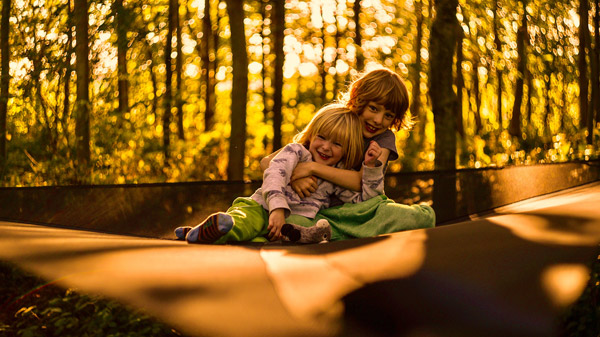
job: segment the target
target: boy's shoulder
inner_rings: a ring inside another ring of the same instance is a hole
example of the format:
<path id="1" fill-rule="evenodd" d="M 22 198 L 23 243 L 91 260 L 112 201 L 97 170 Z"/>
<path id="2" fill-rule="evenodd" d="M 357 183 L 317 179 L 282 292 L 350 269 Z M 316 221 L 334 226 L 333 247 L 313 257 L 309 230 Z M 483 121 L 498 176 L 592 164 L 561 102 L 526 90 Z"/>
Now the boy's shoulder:
<path id="1" fill-rule="evenodd" d="M 398 154 L 396 146 L 396 137 L 394 132 L 388 129 L 382 133 L 372 138 L 365 141 L 365 148 L 367 148 L 370 141 L 374 140 L 383 148 L 390 150 L 390 156 L 388 157 L 388 161 L 392 161 L 398 159 Z"/>
<path id="2" fill-rule="evenodd" d="M 396 137 L 394 132 L 392 130 L 388 129 L 387 128 L 384 132 L 372 138 L 375 140 L 390 139 L 395 140 Z"/>

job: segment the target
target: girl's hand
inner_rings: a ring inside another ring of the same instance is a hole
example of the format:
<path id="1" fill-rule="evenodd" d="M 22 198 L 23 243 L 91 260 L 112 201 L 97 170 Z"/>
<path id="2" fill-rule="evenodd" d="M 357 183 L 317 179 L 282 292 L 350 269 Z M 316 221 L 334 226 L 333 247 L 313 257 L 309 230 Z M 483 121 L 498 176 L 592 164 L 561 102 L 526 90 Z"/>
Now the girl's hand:
<path id="1" fill-rule="evenodd" d="M 291 176 L 290 181 L 294 181 L 299 179 L 301 178 L 308 177 L 313 175 L 312 168 L 312 163 L 314 162 L 304 162 L 302 163 L 298 163 L 294 169 Z"/>
<path id="2" fill-rule="evenodd" d="M 295 180 L 290 182 L 292 189 L 303 199 L 310 196 L 311 194 L 315 192 L 318 187 L 317 178 L 313 176 L 309 176 Z"/>
<path id="3" fill-rule="evenodd" d="M 365 165 L 369 167 L 374 167 L 377 165 L 378 159 L 382 152 L 382 150 L 378 143 L 375 141 L 371 141 L 367 150 L 365 154 L 365 158 L 364 161 Z"/>
<path id="4" fill-rule="evenodd" d="M 274 241 L 282 239 L 281 230 L 284 223 L 285 225 L 285 214 L 283 208 L 279 208 L 272 211 L 269 216 L 269 221 L 268 228 L 269 232 L 268 236 L 270 241 Z"/>

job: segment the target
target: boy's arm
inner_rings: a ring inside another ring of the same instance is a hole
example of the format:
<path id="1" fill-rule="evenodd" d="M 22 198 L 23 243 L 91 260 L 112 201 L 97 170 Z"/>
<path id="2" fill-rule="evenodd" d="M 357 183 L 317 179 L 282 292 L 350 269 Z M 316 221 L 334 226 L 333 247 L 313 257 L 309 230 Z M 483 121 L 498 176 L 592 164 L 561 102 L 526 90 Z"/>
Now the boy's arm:
<path id="1" fill-rule="evenodd" d="M 379 195 L 384 194 L 384 175 L 383 171 L 384 165 L 379 159 L 381 155 L 382 150 L 376 142 L 372 140 L 365 154 L 365 158 L 362 169 L 362 193 L 345 190 L 338 187 L 336 193 L 342 201 L 349 203 L 355 203 L 367 200 Z"/>
<path id="2" fill-rule="evenodd" d="M 299 179 L 311 176 L 316 176 L 333 184 L 352 191 L 360 192 L 363 186 L 362 175 L 363 170 L 357 171 L 338 168 L 325 165 L 314 162 L 308 162 L 304 163 L 299 163 L 294 170 L 291 179 L 292 182 Z M 378 146 L 378 150 L 375 154 L 378 161 L 386 164 L 390 154 L 390 150 L 386 148 L 382 148 Z M 370 142 L 378 145 L 375 141 Z M 372 145 L 370 144 L 369 150 Z"/>
<path id="3" fill-rule="evenodd" d="M 361 171 L 348 170 L 325 165 L 314 162 L 308 162 L 304 163 L 299 163 L 294 170 L 291 179 L 292 181 L 313 175 L 349 190 L 360 191 L 362 182 L 361 183 L 362 177 Z"/>

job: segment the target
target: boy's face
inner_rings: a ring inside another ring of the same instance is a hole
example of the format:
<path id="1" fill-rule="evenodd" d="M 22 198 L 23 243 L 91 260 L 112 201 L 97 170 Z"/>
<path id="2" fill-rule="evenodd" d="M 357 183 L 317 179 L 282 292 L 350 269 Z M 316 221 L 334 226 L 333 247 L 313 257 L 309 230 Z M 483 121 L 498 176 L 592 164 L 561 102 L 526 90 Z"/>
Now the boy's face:
<path id="1" fill-rule="evenodd" d="M 386 109 L 383 105 L 373 102 L 369 102 L 362 111 L 359 116 L 362 124 L 362 129 L 364 138 L 372 138 L 384 132 L 391 126 L 395 117 L 395 113 Z"/>
<path id="2" fill-rule="evenodd" d="M 310 140 L 309 150 L 315 162 L 329 166 L 334 166 L 342 159 L 343 153 L 342 145 L 329 137 L 321 134 L 317 134 Z"/>

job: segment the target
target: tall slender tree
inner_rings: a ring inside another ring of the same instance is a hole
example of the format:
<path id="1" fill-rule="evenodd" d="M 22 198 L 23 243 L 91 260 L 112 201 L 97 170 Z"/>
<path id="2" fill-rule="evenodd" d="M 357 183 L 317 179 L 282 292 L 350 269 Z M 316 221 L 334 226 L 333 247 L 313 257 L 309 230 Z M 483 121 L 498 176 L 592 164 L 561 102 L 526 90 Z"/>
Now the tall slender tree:
<path id="1" fill-rule="evenodd" d="M 456 125 L 454 113 L 456 109 L 457 99 L 453 87 L 452 64 L 457 38 L 457 32 L 455 28 L 457 24 L 456 11 L 458 0 L 437 0 L 435 5 L 436 16 L 432 25 L 430 39 L 430 68 L 429 85 L 435 125 L 435 155 L 434 164 L 436 170 L 456 170 Z M 436 208 L 436 212 L 440 212 L 441 218 L 452 218 L 456 212 L 456 183 L 454 175 L 440 175 L 440 179 L 435 182 L 433 196 L 434 205 L 444 207 Z"/>
<path id="2" fill-rule="evenodd" d="M 500 61 L 503 57 L 502 52 L 502 47 L 500 37 L 499 27 L 500 23 L 500 16 L 501 6 L 499 0 L 495 0 L 495 8 L 493 22 L 494 42 L 496 50 L 496 64 L 497 92 L 496 96 L 497 102 L 497 109 L 498 119 L 500 130 L 503 130 L 503 120 L 502 103 L 503 81 L 503 73 Z"/>
<path id="3" fill-rule="evenodd" d="M 410 107 L 411 115 L 415 117 L 419 117 L 421 108 L 420 88 L 422 67 L 421 62 L 422 62 L 421 55 L 423 32 L 423 20 L 424 18 L 422 4 L 422 0 L 417 0 L 414 4 L 416 20 L 416 26 L 417 32 L 414 45 L 415 45 L 415 58 L 413 76 L 412 85 L 413 83 L 412 92 L 412 101 Z M 355 1 L 355 3 L 359 3 L 361 1 Z"/>
<path id="4" fill-rule="evenodd" d="M 74 15 L 76 22 L 76 63 L 77 85 L 77 97 L 75 107 L 76 133 L 77 162 L 79 173 L 87 176 L 90 159 L 90 111 L 89 88 L 90 77 L 89 64 L 89 42 L 88 29 L 89 25 L 88 20 L 88 4 L 87 0 L 74 0 Z"/>
<path id="5" fill-rule="evenodd" d="M 599 63 L 598 69 L 600 77 L 600 1 L 594 0 L 595 8 L 596 9 L 594 21 L 595 33 L 595 48 L 596 52 L 595 55 L 596 59 Z M 596 112 L 596 116 L 595 117 L 596 123 L 600 123 L 600 93 L 596 97 L 596 104 L 595 108 Z"/>
<path id="6" fill-rule="evenodd" d="M 246 107 L 248 87 L 248 60 L 245 35 L 243 1 L 235 0 L 226 0 L 227 10 L 230 22 L 233 77 L 232 81 L 231 128 L 229 158 L 227 172 L 228 180 L 243 180 L 245 151 L 246 131 L 246 117 L 247 111 Z"/>
<path id="7" fill-rule="evenodd" d="M 275 60 L 274 79 L 273 110 L 273 129 L 274 133 L 273 138 L 273 149 L 279 149 L 282 145 L 281 124 L 282 126 L 282 104 L 283 82 L 284 46 L 285 14 L 285 1 L 275 1 L 273 4 L 273 16 L 272 29 L 274 41 Z"/>
<path id="8" fill-rule="evenodd" d="M 525 47 L 527 43 L 527 1 L 523 0 L 522 2 L 523 11 L 521 23 L 517 33 L 517 51 L 518 55 L 517 68 L 517 78 L 515 86 L 515 93 L 511 119 L 509 128 L 509 132 L 511 135 L 520 139 L 522 137 L 521 128 L 521 108 L 523 99 L 524 79 L 526 68 L 526 64 L 527 56 Z"/>
<path id="9" fill-rule="evenodd" d="M 268 5 L 266 0 L 260 0 L 260 7 L 262 20 L 261 27 L 261 53 L 262 63 L 261 74 L 262 88 L 263 116 L 263 120 L 265 124 L 267 123 L 269 118 L 270 104 L 269 94 L 266 86 L 272 81 L 268 80 L 268 76 L 267 68 L 270 62 L 267 52 L 267 47 L 270 52 L 271 48 L 271 40 L 269 36 L 272 32 L 270 27 L 271 23 L 270 17 L 272 10 L 267 10 L 268 8 L 272 9 L 272 5 Z M 263 136 L 263 146 L 266 148 L 268 144 L 268 136 Z"/>
<path id="10" fill-rule="evenodd" d="M 354 18 L 355 26 L 355 33 L 354 42 L 357 50 L 356 53 L 356 70 L 362 71 L 364 67 L 364 55 L 362 47 L 362 29 L 360 23 L 360 18 L 362 10 L 361 4 L 361 0 L 354 0 L 353 9 Z M 422 10 L 421 12 L 421 20 L 422 18 Z M 418 1 L 419 5 L 422 2 Z"/>
<path id="11" fill-rule="evenodd" d="M 2 16 L 0 24 L 0 47 L 1 59 L 0 64 L 1 68 L 0 79 L 0 170 L 5 162 L 7 157 L 6 134 L 7 111 L 9 95 L 9 84 L 10 80 L 9 75 L 9 55 L 10 51 L 9 46 L 10 17 L 11 7 L 11 0 L 2 0 Z"/>
<path id="12" fill-rule="evenodd" d="M 63 92 L 64 96 L 63 98 L 62 117 L 61 121 L 63 131 L 64 129 L 66 143 L 69 145 L 69 137 L 67 133 L 68 128 L 67 126 L 68 118 L 70 111 L 71 80 L 71 74 L 72 70 L 71 61 L 73 50 L 72 46 L 73 36 L 73 25 L 72 4 L 71 0 L 68 0 L 66 9 L 67 13 L 67 26 L 66 30 L 67 34 L 67 42 L 65 48 L 64 75 Z"/>
<path id="13" fill-rule="evenodd" d="M 462 67 L 464 59 L 463 49 L 462 44 L 463 46 L 464 32 L 462 27 L 458 21 L 455 29 L 457 30 L 456 37 L 456 76 L 455 80 L 457 100 L 456 108 L 455 112 L 456 124 L 456 129 L 461 138 L 464 138 L 465 134 L 463 116 L 463 90 L 465 86 L 464 82 L 463 69 Z"/>
<path id="14" fill-rule="evenodd" d="M 182 26 L 180 20 L 179 10 L 180 6 L 178 0 L 175 0 L 176 12 L 172 15 L 175 20 L 175 26 L 177 39 L 176 52 L 177 50 L 176 63 L 176 87 L 175 102 L 177 109 L 177 123 L 178 137 L 181 141 L 185 139 L 184 127 L 183 122 L 184 117 L 183 108 L 183 99 L 182 94 L 183 90 L 182 85 L 183 56 L 182 47 Z M 183 7 L 187 8 L 187 5 Z"/>
<path id="15" fill-rule="evenodd" d="M 214 95 L 214 88 L 215 64 L 214 60 L 211 60 L 211 54 L 215 55 L 216 53 L 212 29 L 213 25 L 211 17 L 211 0 L 205 0 L 204 5 L 204 16 L 202 20 L 202 37 L 200 46 L 201 50 L 200 53 L 203 67 L 202 71 L 204 86 L 205 112 L 204 110 L 205 124 L 205 130 L 209 130 L 212 129 L 213 124 L 215 100 Z"/>
<path id="16" fill-rule="evenodd" d="M 128 78 L 129 76 L 127 68 L 127 56 L 126 56 L 128 47 L 127 30 L 128 13 L 123 6 L 123 0 L 115 0 L 114 5 L 117 38 L 116 42 L 117 46 L 118 80 L 119 104 L 119 112 L 123 115 L 129 111 L 129 82 Z"/>
<path id="17" fill-rule="evenodd" d="M 594 16 L 593 20 L 594 28 L 594 48 L 590 50 L 591 78 L 591 93 L 592 101 L 590 105 L 591 109 L 588 115 L 587 125 L 588 129 L 587 144 L 593 144 L 593 133 L 595 126 L 594 118 L 600 115 L 600 60 L 600 36 L 599 32 L 600 26 L 600 19 L 599 0 L 594 0 Z"/>
<path id="18" fill-rule="evenodd" d="M 579 127 L 582 129 L 586 128 L 587 124 L 588 110 L 588 97 L 589 89 L 588 66 L 586 58 L 589 50 L 589 31 L 588 27 L 589 15 L 588 16 L 589 8 L 588 0 L 580 0 L 579 13 L 580 18 L 579 31 L 579 51 L 578 62 L 580 95 L 579 93 L 580 113 Z"/>
<path id="19" fill-rule="evenodd" d="M 171 115 L 172 99 L 172 78 L 173 74 L 172 63 L 172 50 L 173 34 L 175 30 L 175 16 L 177 9 L 177 0 L 169 0 L 168 17 L 168 30 L 164 53 L 165 59 L 166 74 L 165 79 L 165 90 L 163 102 L 164 109 L 163 114 L 163 151 L 165 159 L 165 166 L 168 166 L 168 160 L 170 156 L 169 150 L 170 146 L 170 128 L 172 113 Z"/>
<path id="20" fill-rule="evenodd" d="M 328 65 L 325 59 L 325 53 L 327 46 L 327 24 L 325 20 L 324 10 L 326 5 L 322 4 L 320 10 L 322 22 L 321 32 L 322 48 L 321 62 L 319 66 L 319 70 L 321 81 L 321 105 L 324 105 L 327 101 L 327 83 L 328 69 Z"/>

